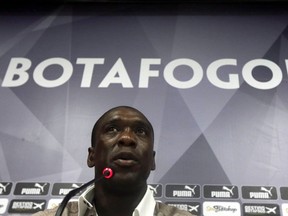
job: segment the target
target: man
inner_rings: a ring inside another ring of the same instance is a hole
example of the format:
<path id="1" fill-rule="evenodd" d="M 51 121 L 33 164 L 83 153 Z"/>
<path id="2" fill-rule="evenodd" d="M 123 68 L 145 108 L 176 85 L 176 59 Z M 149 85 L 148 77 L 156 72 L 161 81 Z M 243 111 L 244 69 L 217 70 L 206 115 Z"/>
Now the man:
<path id="1" fill-rule="evenodd" d="M 94 183 L 93 187 L 88 188 L 80 197 L 78 203 L 70 202 L 62 215 L 77 215 L 84 216 L 88 215 L 109 216 L 191 216 L 191 214 L 173 207 L 154 201 L 153 193 L 146 184 L 151 170 L 155 170 L 154 133 L 152 125 L 144 115 L 138 110 L 134 108 L 126 106 L 120 106 L 109 110 L 101 116 L 94 126 L 91 141 L 92 145 L 88 150 L 88 156 L 87 163 L 89 167 L 94 167 L 95 171 L 95 179 L 102 179 Z M 109 179 L 101 178 L 103 170 L 108 167 L 113 170 L 113 177 Z M 48 215 L 55 215 L 57 208 L 35 214 L 35 216 Z"/>

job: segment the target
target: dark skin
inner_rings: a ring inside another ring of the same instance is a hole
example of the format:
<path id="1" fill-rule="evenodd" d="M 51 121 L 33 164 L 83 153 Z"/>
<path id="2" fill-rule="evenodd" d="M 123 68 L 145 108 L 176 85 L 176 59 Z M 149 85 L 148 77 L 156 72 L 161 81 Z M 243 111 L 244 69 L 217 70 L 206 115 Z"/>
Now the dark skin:
<path id="1" fill-rule="evenodd" d="M 143 197 L 147 188 L 147 180 L 151 170 L 155 170 L 155 153 L 153 149 L 154 137 L 153 129 L 150 123 L 144 115 L 136 109 L 129 107 L 116 107 L 105 113 L 98 121 L 93 129 L 92 146 L 88 150 L 88 156 L 87 163 L 89 167 L 94 167 L 95 171 L 95 178 L 101 177 L 102 170 L 106 167 L 110 167 L 114 172 L 114 176 L 110 179 L 103 179 L 95 184 L 95 192 L 94 203 L 99 216 L 112 216 L 110 215 L 127 216 L 131 215 Z"/>

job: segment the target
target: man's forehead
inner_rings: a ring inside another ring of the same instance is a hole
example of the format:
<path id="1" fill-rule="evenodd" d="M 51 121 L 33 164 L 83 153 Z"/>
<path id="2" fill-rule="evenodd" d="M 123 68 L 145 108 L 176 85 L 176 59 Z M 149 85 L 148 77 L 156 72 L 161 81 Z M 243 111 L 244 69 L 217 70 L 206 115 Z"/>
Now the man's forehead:
<path id="1" fill-rule="evenodd" d="M 140 112 L 136 110 L 128 108 L 117 108 L 119 109 L 115 109 L 111 110 L 103 115 L 101 118 L 101 123 L 111 122 L 118 121 L 134 121 L 141 122 L 149 124 L 149 123 L 146 117 Z"/>

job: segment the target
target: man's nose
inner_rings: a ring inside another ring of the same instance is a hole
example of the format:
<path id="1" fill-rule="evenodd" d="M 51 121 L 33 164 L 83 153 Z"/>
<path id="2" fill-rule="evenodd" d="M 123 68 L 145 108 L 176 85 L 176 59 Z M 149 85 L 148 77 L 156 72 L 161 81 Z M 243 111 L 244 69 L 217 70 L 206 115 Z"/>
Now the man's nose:
<path id="1" fill-rule="evenodd" d="M 121 134 L 118 140 L 118 144 L 120 145 L 131 146 L 136 146 L 135 134 L 132 132 L 134 131 L 129 128 L 126 128 Z"/>

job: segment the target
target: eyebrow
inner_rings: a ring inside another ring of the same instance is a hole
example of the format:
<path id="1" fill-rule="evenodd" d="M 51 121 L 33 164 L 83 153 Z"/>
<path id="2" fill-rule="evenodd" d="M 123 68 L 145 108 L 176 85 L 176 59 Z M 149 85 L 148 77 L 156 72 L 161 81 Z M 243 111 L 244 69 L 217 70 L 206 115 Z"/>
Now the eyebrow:
<path id="1" fill-rule="evenodd" d="M 148 122 L 145 120 L 140 119 L 134 120 L 130 120 L 130 119 L 127 121 L 131 121 L 133 122 L 132 125 L 142 125 L 150 129 L 151 131 L 152 129 L 152 128 L 149 123 L 150 122 Z M 103 122 L 103 124 L 104 126 L 108 124 L 114 124 L 119 123 L 123 121 L 124 121 L 126 120 L 120 117 L 118 117 L 120 118 L 116 117 L 109 120 L 110 121 Z"/>

